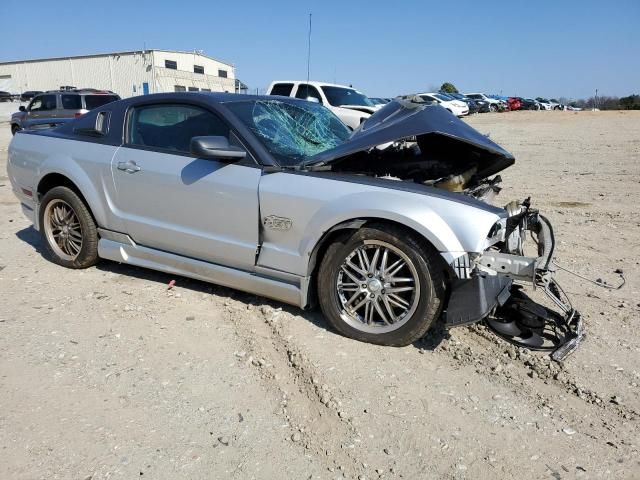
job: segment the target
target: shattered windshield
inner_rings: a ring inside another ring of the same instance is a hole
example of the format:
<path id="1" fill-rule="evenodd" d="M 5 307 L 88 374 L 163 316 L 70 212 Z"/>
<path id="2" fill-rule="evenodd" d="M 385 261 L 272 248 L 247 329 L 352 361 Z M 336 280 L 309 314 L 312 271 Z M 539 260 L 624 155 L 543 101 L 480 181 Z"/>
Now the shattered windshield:
<path id="1" fill-rule="evenodd" d="M 316 103 L 299 101 L 265 100 L 249 100 L 247 101 L 232 102 L 225 104 L 257 137 L 275 158 L 281 166 L 294 166 L 317 154 L 333 148 L 346 140 L 351 133 L 344 124 L 328 109 Z"/>

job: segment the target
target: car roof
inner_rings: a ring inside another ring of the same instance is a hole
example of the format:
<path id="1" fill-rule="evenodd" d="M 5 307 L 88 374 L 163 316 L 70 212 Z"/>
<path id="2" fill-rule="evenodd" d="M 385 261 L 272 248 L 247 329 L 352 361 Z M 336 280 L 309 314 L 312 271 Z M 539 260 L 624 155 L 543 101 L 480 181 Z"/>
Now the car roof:
<path id="1" fill-rule="evenodd" d="M 428 92 L 424 93 L 420 93 L 417 95 L 428 95 L 433 96 L 437 98 L 437 95 L 447 95 L 446 93 L 438 92 Z"/>
<path id="2" fill-rule="evenodd" d="M 102 95 L 117 95 L 113 92 L 108 90 L 102 90 L 86 88 L 87 89 L 63 89 L 49 90 L 45 92 L 40 92 L 38 93 L 54 94 L 58 93 L 65 94 L 72 94 L 85 95 L 89 94 Z"/>
<path id="3" fill-rule="evenodd" d="M 308 104 L 307 100 L 283 96 L 261 95 L 255 95 L 234 93 L 222 92 L 170 92 L 166 93 L 160 93 L 135 96 L 120 100 L 121 104 L 153 103 L 155 101 L 161 102 L 174 101 L 186 101 L 195 99 L 211 103 L 226 103 L 248 101 L 281 101 L 291 103 L 301 103 Z"/>
<path id="4" fill-rule="evenodd" d="M 271 82 L 272 85 L 280 83 L 302 83 L 307 84 L 318 87 L 326 86 L 333 87 L 337 87 L 349 89 L 358 91 L 355 88 L 350 86 L 325 82 L 318 81 L 294 80 L 278 80 Z"/>

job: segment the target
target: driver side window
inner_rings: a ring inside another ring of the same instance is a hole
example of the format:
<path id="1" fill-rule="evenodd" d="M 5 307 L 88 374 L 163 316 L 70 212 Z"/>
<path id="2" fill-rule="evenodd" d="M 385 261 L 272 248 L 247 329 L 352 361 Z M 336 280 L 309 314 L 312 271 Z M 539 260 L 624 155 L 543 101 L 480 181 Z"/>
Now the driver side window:
<path id="1" fill-rule="evenodd" d="M 32 112 L 41 110 L 42 106 L 42 97 L 35 97 L 32 101 L 27 110 Z"/>
<path id="2" fill-rule="evenodd" d="M 45 111 L 54 110 L 57 108 L 56 99 L 56 95 L 41 95 L 33 100 L 29 107 L 29 111 Z"/>
<path id="3" fill-rule="evenodd" d="M 230 129 L 218 116 L 209 111 L 197 106 L 174 104 L 160 104 L 137 107 L 133 109 L 128 116 L 127 139 L 126 143 L 133 146 L 154 147 L 160 150 L 169 150 L 178 153 L 190 153 L 190 143 L 192 138 L 198 136 L 220 136 L 229 137 Z"/>

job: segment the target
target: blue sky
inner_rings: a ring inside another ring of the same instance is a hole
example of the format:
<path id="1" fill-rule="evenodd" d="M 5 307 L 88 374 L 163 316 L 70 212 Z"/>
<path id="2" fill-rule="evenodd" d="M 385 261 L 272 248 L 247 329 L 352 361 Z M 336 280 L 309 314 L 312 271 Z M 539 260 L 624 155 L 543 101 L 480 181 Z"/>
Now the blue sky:
<path id="1" fill-rule="evenodd" d="M 371 96 L 387 96 L 422 91 L 450 80 L 462 91 L 482 91 L 507 95 L 581 98 L 591 96 L 597 87 L 602 95 L 626 95 L 640 92 L 640 0 L 597 1 L 593 0 L 519 1 L 367 1 L 232 1 L 192 0 L 185 2 L 154 0 L 91 2 L 84 0 L 43 1 L 2 0 L 3 23 L 0 61 L 147 48 L 182 50 L 200 49 L 210 56 L 235 64 L 238 77 L 253 89 L 263 90 L 272 79 L 306 79 L 308 13 L 313 13 L 311 79 L 351 84 Z"/>

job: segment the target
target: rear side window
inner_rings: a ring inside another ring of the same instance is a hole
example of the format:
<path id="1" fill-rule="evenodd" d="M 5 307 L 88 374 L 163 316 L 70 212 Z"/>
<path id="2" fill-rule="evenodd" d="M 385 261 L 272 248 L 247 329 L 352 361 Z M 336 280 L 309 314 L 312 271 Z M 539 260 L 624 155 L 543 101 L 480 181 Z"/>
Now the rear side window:
<path id="1" fill-rule="evenodd" d="M 291 92 L 293 88 L 293 84 L 291 83 L 280 83 L 274 85 L 270 93 L 270 95 L 286 96 L 290 96 Z"/>
<path id="2" fill-rule="evenodd" d="M 62 107 L 63 109 L 74 110 L 81 110 L 82 108 L 81 101 L 81 97 L 78 95 L 64 94 L 61 95 Z"/>
<path id="3" fill-rule="evenodd" d="M 85 108 L 89 110 L 100 107 L 111 102 L 119 100 L 119 97 L 115 95 L 85 95 Z"/>
<path id="4" fill-rule="evenodd" d="M 153 147 L 164 150 L 169 150 L 181 153 L 189 153 L 191 139 L 196 136 L 229 136 L 230 129 L 218 116 L 200 107 L 188 105 L 168 105 L 164 104 L 139 107 L 134 109 L 129 115 L 127 134 L 127 144 L 139 146 Z"/>
<path id="5" fill-rule="evenodd" d="M 319 103 L 322 103 L 322 99 L 317 89 L 311 85 L 305 84 L 300 84 L 296 94 L 296 98 L 303 99 L 313 98 L 317 99 Z"/>

